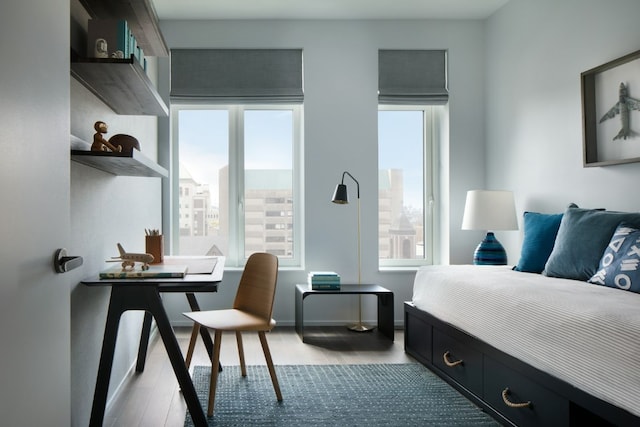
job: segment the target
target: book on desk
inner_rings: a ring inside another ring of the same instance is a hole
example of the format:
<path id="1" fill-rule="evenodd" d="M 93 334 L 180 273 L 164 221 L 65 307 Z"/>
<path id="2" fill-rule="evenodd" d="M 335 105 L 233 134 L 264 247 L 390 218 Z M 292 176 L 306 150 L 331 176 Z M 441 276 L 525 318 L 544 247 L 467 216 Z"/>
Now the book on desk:
<path id="1" fill-rule="evenodd" d="M 114 266 L 99 273 L 100 279 L 116 279 L 139 278 L 183 278 L 187 273 L 189 267 L 185 264 L 157 264 L 155 265 L 149 265 L 148 270 L 143 270 L 138 267 L 132 270 L 124 270 L 120 265 Z"/>
<path id="2" fill-rule="evenodd" d="M 337 273 L 330 271 L 313 271 L 308 273 L 308 281 L 309 287 L 313 290 L 340 290 L 340 277 Z"/>

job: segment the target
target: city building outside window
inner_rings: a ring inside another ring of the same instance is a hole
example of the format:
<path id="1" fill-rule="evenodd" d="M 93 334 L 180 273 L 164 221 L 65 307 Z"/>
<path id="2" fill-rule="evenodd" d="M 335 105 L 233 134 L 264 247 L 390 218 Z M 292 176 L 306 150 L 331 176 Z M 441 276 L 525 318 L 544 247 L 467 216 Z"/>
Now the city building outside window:
<path id="1" fill-rule="evenodd" d="M 435 243 L 434 196 L 437 174 L 434 158 L 436 134 L 440 106 L 386 106 L 380 105 L 378 115 L 379 185 L 379 263 L 381 267 L 415 267 L 433 263 L 433 252 Z"/>
<path id="2" fill-rule="evenodd" d="M 172 179 L 177 180 L 173 187 L 178 196 L 171 199 L 174 206 L 179 206 L 175 220 L 171 221 L 174 239 L 171 252 L 177 255 L 212 255 L 225 256 L 227 266 L 241 266 L 252 252 L 268 252 L 279 256 L 281 266 L 301 266 L 301 205 L 301 105 L 272 105 L 264 106 L 242 105 L 227 106 L 211 105 L 173 105 L 172 110 L 172 121 L 174 152 Z"/>

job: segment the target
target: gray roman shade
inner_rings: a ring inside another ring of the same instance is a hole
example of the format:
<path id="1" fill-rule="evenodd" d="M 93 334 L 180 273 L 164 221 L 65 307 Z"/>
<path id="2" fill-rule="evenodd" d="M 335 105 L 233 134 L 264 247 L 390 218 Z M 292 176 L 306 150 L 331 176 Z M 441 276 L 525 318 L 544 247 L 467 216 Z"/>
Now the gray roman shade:
<path id="1" fill-rule="evenodd" d="M 253 103 L 302 103 L 303 96 L 302 49 L 171 49 L 171 99 L 190 101 L 199 100 L 216 103 L 230 103 L 234 104 Z"/>
<path id="2" fill-rule="evenodd" d="M 447 59 L 445 50 L 379 50 L 378 72 L 379 90 L 379 104 L 431 105 L 436 104 L 445 104 L 448 100 L 447 77 Z"/>

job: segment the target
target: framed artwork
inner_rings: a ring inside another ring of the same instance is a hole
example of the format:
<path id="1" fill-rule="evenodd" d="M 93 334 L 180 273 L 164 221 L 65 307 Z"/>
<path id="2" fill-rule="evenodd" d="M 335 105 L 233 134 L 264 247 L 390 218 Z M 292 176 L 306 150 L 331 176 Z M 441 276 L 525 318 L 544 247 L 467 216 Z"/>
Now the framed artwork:
<path id="1" fill-rule="evenodd" d="M 583 167 L 604 166 L 635 162 L 640 162 L 640 50 L 581 73 L 581 85 L 583 128 Z"/>

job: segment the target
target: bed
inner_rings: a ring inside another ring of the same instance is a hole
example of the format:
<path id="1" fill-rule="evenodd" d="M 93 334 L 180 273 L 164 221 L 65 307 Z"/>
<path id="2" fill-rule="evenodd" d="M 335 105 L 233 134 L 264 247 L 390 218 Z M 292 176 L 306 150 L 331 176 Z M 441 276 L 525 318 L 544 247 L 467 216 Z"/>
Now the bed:
<path id="1" fill-rule="evenodd" d="M 558 242 L 543 264 L 550 271 L 525 271 L 507 266 L 456 265 L 422 267 L 416 272 L 412 300 L 405 303 L 405 350 L 459 390 L 504 424 L 521 426 L 620 425 L 640 425 L 640 293 L 600 285 L 594 277 L 603 274 L 602 260 L 619 230 L 614 224 L 601 247 L 595 267 L 585 273 L 588 280 L 554 276 L 552 261 L 557 261 Z M 634 242 L 639 241 L 640 229 L 635 229 Z M 556 231 L 558 239 L 567 233 L 561 229 Z"/>

